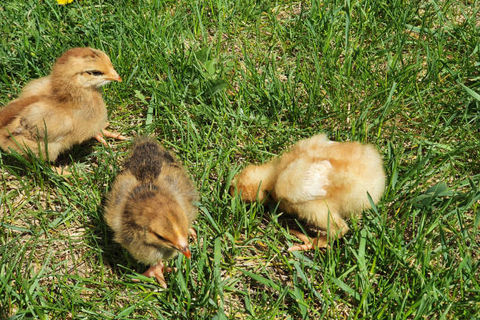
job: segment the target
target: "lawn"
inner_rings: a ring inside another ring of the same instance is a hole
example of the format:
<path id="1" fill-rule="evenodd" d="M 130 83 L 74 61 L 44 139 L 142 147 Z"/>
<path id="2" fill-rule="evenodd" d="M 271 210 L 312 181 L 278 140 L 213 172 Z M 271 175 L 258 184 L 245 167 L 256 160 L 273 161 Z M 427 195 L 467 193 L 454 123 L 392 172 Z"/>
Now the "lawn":
<path id="1" fill-rule="evenodd" d="M 181 255 L 167 263 L 175 270 L 165 276 L 169 287 L 165 291 L 152 279 L 132 280 L 146 269 L 112 240 L 112 233 L 103 220 L 103 202 L 128 153 L 131 141 L 109 141 L 109 148 L 91 140 L 64 153 L 57 162 L 74 173 L 66 179 L 54 172 L 48 163 L 0 153 L 0 319 L 440 319 L 478 319 L 480 315 L 480 192 L 480 124 L 480 4 L 477 0 L 433 1 L 385 0 L 263 1 L 79 0 L 62 7 L 53 0 L 4 0 L 0 5 L 0 105 L 7 105 L 28 81 L 48 74 L 55 59 L 70 47 L 89 46 L 106 51 L 124 82 L 104 86 L 104 99 L 108 107 L 110 128 L 126 135 L 151 134 L 181 159 L 200 193 L 199 214 L 194 226 L 199 240 L 191 244 L 192 260 Z M 246 204 L 228 194 L 232 177 L 249 163 L 264 163 L 298 140 L 323 132 L 336 141 L 359 141 L 376 145 L 383 158 L 387 179 L 384 196 L 376 206 L 363 212 L 363 219 L 349 220 L 350 231 L 328 249 L 289 253 L 286 248 L 299 240 L 289 235 L 290 227 L 306 227 L 273 205 Z"/>

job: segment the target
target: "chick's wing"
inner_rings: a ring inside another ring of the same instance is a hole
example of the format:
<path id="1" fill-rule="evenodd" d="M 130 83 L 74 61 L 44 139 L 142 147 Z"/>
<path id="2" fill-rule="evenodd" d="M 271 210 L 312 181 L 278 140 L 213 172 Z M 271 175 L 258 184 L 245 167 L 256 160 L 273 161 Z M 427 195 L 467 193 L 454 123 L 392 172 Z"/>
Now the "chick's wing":
<path id="1" fill-rule="evenodd" d="M 57 110 L 44 101 L 41 100 L 28 106 L 8 125 L 8 129 L 11 133 L 24 135 L 31 138 L 44 138 L 47 134 L 49 142 L 51 141 L 68 134 L 72 130 L 73 122 L 70 116 Z"/>
<path id="2" fill-rule="evenodd" d="M 279 175 L 275 187 L 275 192 L 278 198 L 282 198 L 295 203 L 304 202 L 324 198 L 327 194 L 326 187 L 330 184 L 329 175 L 332 169 L 331 163 L 327 160 L 321 159 L 316 159 L 307 157 L 298 159 L 290 163 Z"/>

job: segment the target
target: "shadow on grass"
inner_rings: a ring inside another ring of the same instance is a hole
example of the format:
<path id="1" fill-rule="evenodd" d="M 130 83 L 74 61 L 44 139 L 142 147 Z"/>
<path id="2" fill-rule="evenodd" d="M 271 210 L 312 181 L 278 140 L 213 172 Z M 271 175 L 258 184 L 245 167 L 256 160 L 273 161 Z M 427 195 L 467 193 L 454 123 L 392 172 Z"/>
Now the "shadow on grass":
<path id="1" fill-rule="evenodd" d="M 118 280 L 127 280 L 124 276 L 126 274 L 132 274 L 130 270 L 141 273 L 148 267 L 138 262 L 119 244 L 114 241 L 114 233 L 104 219 L 104 209 L 106 202 L 106 195 L 104 195 L 101 202 L 98 207 L 97 214 L 98 219 L 95 220 L 91 231 L 93 235 L 94 243 L 89 243 L 91 245 L 99 247 L 102 257 L 103 264 L 111 269 L 112 273 L 116 275 Z"/>
<path id="2" fill-rule="evenodd" d="M 59 156 L 53 164 L 56 166 L 70 166 L 75 163 L 81 162 L 81 161 L 86 159 L 90 155 L 91 155 L 93 151 L 93 147 L 96 143 L 96 141 L 91 139 L 81 144 L 75 145 L 72 148 L 61 154 Z"/>
<path id="3" fill-rule="evenodd" d="M 89 141 L 83 143 L 75 146 L 59 155 L 55 162 L 50 162 L 36 156 L 30 151 L 28 151 L 26 156 L 16 152 L 8 153 L 0 149 L 0 161 L 1 167 L 5 169 L 12 174 L 20 178 L 27 176 L 33 173 L 38 173 L 43 175 L 48 172 L 45 168 L 53 166 L 60 167 L 67 167 L 72 165 L 75 163 L 80 163 L 86 159 L 91 154 L 93 149 L 94 141 L 89 140 Z"/>

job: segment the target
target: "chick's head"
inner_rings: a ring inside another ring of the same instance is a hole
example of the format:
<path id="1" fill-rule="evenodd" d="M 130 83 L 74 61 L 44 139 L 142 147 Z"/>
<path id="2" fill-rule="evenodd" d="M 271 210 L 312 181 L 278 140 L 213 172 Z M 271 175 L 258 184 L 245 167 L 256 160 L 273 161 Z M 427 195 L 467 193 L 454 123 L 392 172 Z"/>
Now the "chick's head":
<path id="1" fill-rule="evenodd" d="M 133 215 L 135 222 L 142 228 L 144 237 L 144 243 L 161 248 L 169 248 L 174 249 L 182 253 L 189 259 L 191 255 L 189 248 L 188 236 L 189 221 L 182 207 L 174 200 L 158 192 L 155 196 L 149 197 L 139 202 L 134 203 L 132 208 L 129 210 Z"/>
<path id="2" fill-rule="evenodd" d="M 253 202 L 257 200 L 262 201 L 267 197 L 269 192 L 266 188 L 266 182 L 263 178 L 267 178 L 264 173 L 264 169 L 259 166 L 251 165 L 247 167 L 233 179 L 232 184 L 230 188 L 230 192 L 232 196 L 237 192 L 240 196 L 242 200 L 249 202 Z"/>
<path id="3" fill-rule="evenodd" d="M 109 57 L 103 52 L 96 49 L 85 47 L 78 48 L 74 48 L 67 51 L 57 60 L 53 68 L 52 76 L 55 80 L 68 81 L 73 85 L 80 87 L 100 87 L 112 81 L 116 81 L 121 82 L 122 80 L 118 73 L 114 69 Z"/>

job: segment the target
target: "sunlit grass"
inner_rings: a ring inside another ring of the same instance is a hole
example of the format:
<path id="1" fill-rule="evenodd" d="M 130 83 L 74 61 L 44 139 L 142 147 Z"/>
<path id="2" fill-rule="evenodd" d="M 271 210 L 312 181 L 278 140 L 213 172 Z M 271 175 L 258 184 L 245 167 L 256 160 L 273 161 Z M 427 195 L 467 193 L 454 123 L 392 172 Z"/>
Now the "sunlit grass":
<path id="1" fill-rule="evenodd" d="M 54 0 L 7 1 L 0 8 L 0 101 L 3 106 L 16 96 L 28 81 L 48 74 L 53 61 L 65 50 L 74 46 L 92 46 L 106 51 L 124 82 L 106 85 L 104 95 L 112 128 L 132 137 L 138 132 L 153 134 L 182 160 L 202 196 L 196 228 L 199 242 L 191 244 L 192 260 L 180 256 L 169 263 L 176 270 L 166 275 L 169 288 L 164 291 L 152 280 L 135 283 L 131 279 L 146 269 L 112 240 L 112 234 L 103 221 L 103 200 L 128 151 L 129 142 L 110 142 L 110 148 L 91 142 L 73 148 L 58 161 L 74 173 L 66 181 L 39 159 L 28 162 L 14 155 L 0 154 L 0 319 L 40 318 L 45 319 L 361 319 L 474 319 L 479 317 L 479 152 L 479 7 L 476 1 L 275 1 L 113 1 L 85 0 L 59 7 Z M 336 141 L 356 140 L 375 144 L 383 156 L 388 179 L 383 199 L 360 220 L 350 221 L 351 232 L 327 250 L 289 253 L 285 250 L 296 240 L 289 235 L 288 228 L 297 223 L 274 206 L 247 205 L 228 194 L 231 179 L 245 164 L 264 162 L 294 142 L 323 131 Z"/>

